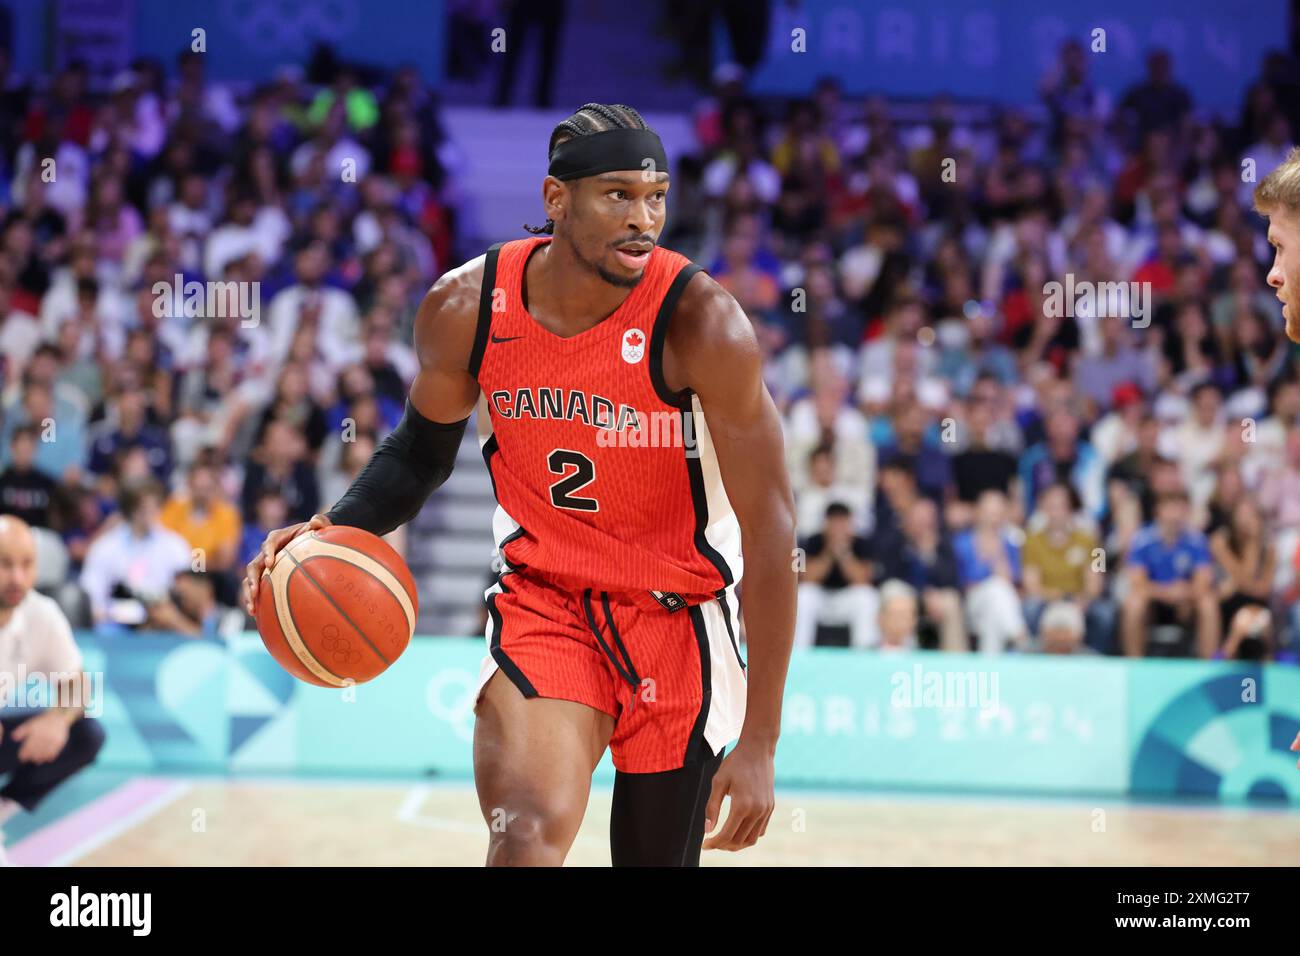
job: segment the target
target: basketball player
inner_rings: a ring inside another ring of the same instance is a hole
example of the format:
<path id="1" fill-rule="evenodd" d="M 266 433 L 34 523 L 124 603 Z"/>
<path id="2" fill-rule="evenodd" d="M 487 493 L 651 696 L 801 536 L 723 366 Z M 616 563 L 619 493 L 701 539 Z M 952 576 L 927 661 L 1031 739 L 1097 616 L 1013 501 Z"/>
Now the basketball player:
<path id="1" fill-rule="evenodd" d="M 1255 210 L 1269 218 L 1268 241 L 1275 249 L 1275 258 L 1267 277 L 1268 284 L 1276 289 L 1278 299 L 1282 302 L 1286 334 L 1292 342 L 1300 343 L 1300 147 L 1296 147 L 1278 167 L 1259 183 L 1254 192 Z"/>
<path id="2" fill-rule="evenodd" d="M 1275 250 L 1275 258 L 1267 277 L 1268 284 L 1276 289 L 1278 299 L 1282 302 L 1286 335 L 1293 343 L 1300 343 L 1300 147 L 1294 147 L 1283 162 L 1258 184 L 1254 192 L 1254 209 L 1270 220 L 1267 238 Z M 1300 752 L 1300 733 L 1289 749 Z"/>
<path id="3" fill-rule="evenodd" d="M 488 652 L 480 679 L 474 749 L 476 784 L 489 835 L 488 865 L 562 864 L 583 819 L 593 771 L 608 746 L 616 769 L 610 845 L 614 865 L 698 865 L 701 847 L 740 850 L 763 836 L 773 807 L 773 761 L 795 618 L 794 507 L 784 465 L 780 418 L 762 381 L 760 353 L 750 321 L 734 299 L 696 265 L 657 244 L 665 223 L 668 163 L 658 137 L 630 107 L 588 104 L 554 128 L 542 196 L 549 220 L 530 237 L 502 244 L 439 279 L 422 303 L 414 332 L 420 364 L 403 419 L 330 513 L 272 534 L 246 572 L 250 611 L 264 567 L 293 536 L 333 522 L 384 534 L 413 517 L 449 473 L 470 412 L 482 393 L 480 440 L 499 506 L 493 524 L 502 570 L 486 593 Z M 742 565 L 749 674 L 738 646 Z"/>

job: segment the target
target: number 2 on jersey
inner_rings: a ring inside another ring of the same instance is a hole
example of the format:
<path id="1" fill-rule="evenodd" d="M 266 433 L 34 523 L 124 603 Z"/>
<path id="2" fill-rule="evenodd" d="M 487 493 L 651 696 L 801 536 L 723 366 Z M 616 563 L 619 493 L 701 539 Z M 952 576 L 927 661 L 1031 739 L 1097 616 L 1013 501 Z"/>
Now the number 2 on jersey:
<path id="1" fill-rule="evenodd" d="M 566 476 L 550 485 L 550 496 L 553 505 L 558 508 L 589 512 L 599 511 L 598 501 L 593 498 L 576 496 L 572 493 L 594 482 L 594 462 L 582 453 L 566 449 L 556 449 L 549 454 L 547 461 L 550 472 Z M 569 467 L 575 469 L 570 473 L 564 474 Z"/>

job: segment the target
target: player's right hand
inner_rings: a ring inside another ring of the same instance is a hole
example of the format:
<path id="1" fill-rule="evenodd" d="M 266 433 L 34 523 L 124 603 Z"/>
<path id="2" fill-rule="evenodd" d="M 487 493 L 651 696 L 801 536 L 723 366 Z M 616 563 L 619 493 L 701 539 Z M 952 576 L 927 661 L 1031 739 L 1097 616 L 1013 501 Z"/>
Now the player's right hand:
<path id="1" fill-rule="evenodd" d="M 276 555 L 293 540 L 301 535 L 330 526 L 332 522 L 323 515 L 317 514 L 308 521 L 270 532 L 255 557 L 247 564 L 244 582 L 245 608 L 250 615 L 255 615 L 258 592 L 261 577 L 273 566 Z"/>

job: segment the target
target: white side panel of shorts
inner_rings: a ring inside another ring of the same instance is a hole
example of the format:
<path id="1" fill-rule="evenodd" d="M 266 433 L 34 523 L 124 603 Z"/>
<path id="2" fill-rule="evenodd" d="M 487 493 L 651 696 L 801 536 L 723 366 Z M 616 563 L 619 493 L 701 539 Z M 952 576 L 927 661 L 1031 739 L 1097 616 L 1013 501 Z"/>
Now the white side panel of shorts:
<path id="1" fill-rule="evenodd" d="M 707 523 L 704 530 L 706 540 L 729 568 L 733 583 L 741 581 L 743 573 L 740 526 L 724 487 L 719 465 L 700 401 L 697 395 L 692 395 L 693 436 L 696 445 L 704 487 L 707 512 Z"/>
<path id="2" fill-rule="evenodd" d="M 498 665 L 491 653 L 491 649 L 497 630 L 497 623 L 489 605 L 485 630 L 485 639 L 486 653 L 481 663 L 479 679 L 475 697 L 475 705 L 484 687 L 493 674 L 498 669 Z M 492 596 L 501 594 L 504 590 L 499 577 L 484 591 L 484 599 L 487 603 Z M 498 507 L 498 515 L 505 515 L 504 511 Z"/>
<path id="3" fill-rule="evenodd" d="M 494 557 L 499 559 L 500 567 L 503 572 L 511 569 L 501 550 L 503 543 L 520 529 L 520 524 L 514 519 L 498 504 L 494 510 L 492 522 L 492 532 L 495 551 Z"/>
<path id="4" fill-rule="evenodd" d="M 519 530 L 520 526 L 498 502 L 492 518 L 492 534 L 495 552 L 494 557 L 499 564 L 501 575 L 511 569 L 501 551 L 501 545 L 509 536 Z M 485 630 L 486 653 L 481 663 L 479 679 L 475 697 L 475 706 L 485 686 L 499 666 L 491 654 L 491 647 L 496 634 L 497 623 L 489 609 Z M 480 452 L 493 435 L 491 418 L 486 402 L 486 397 L 481 392 L 476 408 L 476 423 Z M 484 602 L 488 601 L 492 595 L 503 593 L 499 575 L 484 592 Z"/>
<path id="5" fill-rule="evenodd" d="M 737 650 L 729 633 L 722 606 L 716 599 L 700 605 L 708 641 L 709 652 L 711 699 L 704 730 L 705 739 L 715 754 L 720 753 L 725 746 L 738 738 L 744 720 L 746 705 L 746 678 L 737 656 Z M 729 589 L 727 595 L 732 614 L 732 632 L 738 634 L 733 595 Z"/>

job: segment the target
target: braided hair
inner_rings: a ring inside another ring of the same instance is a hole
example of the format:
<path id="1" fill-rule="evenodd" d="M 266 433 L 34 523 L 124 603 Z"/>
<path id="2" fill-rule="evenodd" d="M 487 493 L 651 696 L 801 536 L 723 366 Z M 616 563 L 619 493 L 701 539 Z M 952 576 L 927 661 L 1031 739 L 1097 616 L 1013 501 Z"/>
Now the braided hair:
<path id="1" fill-rule="evenodd" d="M 608 105 L 588 102 L 554 128 L 548 146 L 548 157 L 559 144 L 574 138 L 615 129 L 650 129 L 636 109 L 620 104 Z M 531 233 L 551 235 L 554 231 L 554 221 L 548 218 L 542 226 L 532 226 L 524 224 L 523 228 Z"/>

